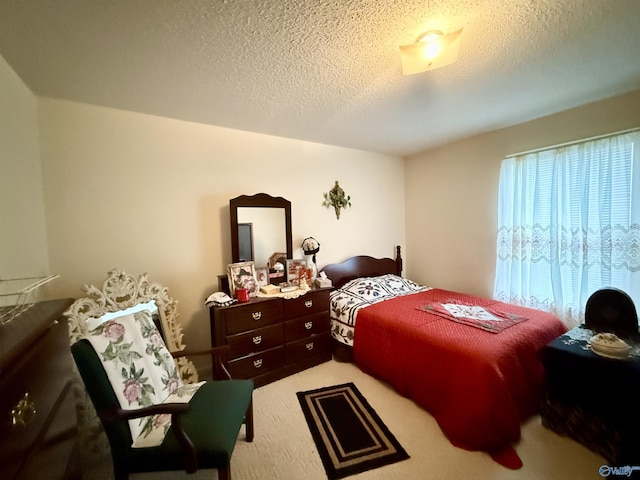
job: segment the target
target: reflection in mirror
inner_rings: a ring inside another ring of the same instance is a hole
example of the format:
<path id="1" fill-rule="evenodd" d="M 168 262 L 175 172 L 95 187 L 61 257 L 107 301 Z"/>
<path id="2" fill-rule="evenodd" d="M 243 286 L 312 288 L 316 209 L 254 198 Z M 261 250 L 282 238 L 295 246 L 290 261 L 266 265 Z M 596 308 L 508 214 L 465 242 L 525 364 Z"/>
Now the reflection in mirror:
<path id="1" fill-rule="evenodd" d="M 232 245 L 232 262 L 253 260 L 257 268 L 266 267 L 270 256 L 277 252 L 286 253 L 286 258 L 292 258 L 291 209 L 291 202 L 281 197 L 273 197 L 263 192 L 252 196 L 243 195 L 230 200 L 231 241 Z M 246 258 L 251 255 L 252 259 Z"/>
<path id="2" fill-rule="evenodd" d="M 238 207 L 237 212 L 239 239 L 239 262 L 253 260 L 257 267 L 267 267 L 269 257 L 274 253 L 286 251 L 286 237 L 285 212 L 283 208 L 243 207 Z"/>
<path id="3" fill-rule="evenodd" d="M 238 224 L 239 250 L 240 262 L 242 262 L 254 260 L 253 239 L 253 223 L 239 223 Z M 243 221 L 239 219 L 239 222 Z"/>

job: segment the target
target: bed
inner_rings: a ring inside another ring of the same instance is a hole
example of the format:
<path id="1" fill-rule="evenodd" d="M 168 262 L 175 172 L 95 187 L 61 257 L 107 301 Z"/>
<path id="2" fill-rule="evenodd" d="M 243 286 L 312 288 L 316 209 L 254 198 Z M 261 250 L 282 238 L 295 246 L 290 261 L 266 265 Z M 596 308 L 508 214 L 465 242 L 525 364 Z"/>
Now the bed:
<path id="1" fill-rule="evenodd" d="M 402 277 L 402 259 L 397 246 L 395 259 L 377 259 L 366 256 L 353 257 L 339 264 L 326 265 L 322 270 L 332 281 L 335 288 L 331 295 L 332 336 L 336 344 L 339 358 L 353 361 L 363 371 L 389 384 L 399 393 L 415 401 L 433 415 L 443 432 L 454 445 L 469 450 L 487 452 L 499 463 L 511 469 L 523 466 L 513 446 L 520 438 L 520 423 L 538 411 L 542 394 L 543 370 L 538 354 L 543 347 L 567 330 L 564 324 L 553 314 L 499 302 L 490 299 L 419 285 Z"/>

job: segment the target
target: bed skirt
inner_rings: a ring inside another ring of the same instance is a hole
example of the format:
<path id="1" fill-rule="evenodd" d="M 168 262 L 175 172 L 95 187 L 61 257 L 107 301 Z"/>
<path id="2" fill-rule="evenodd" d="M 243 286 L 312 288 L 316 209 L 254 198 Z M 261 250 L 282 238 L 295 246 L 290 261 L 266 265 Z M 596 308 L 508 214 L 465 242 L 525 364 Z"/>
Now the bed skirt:
<path id="1" fill-rule="evenodd" d="M 345 363 L 354 363 L 353 347 L 347 345 L 334 339 L 333 340 L 333 359 L 338 362 Z"/>

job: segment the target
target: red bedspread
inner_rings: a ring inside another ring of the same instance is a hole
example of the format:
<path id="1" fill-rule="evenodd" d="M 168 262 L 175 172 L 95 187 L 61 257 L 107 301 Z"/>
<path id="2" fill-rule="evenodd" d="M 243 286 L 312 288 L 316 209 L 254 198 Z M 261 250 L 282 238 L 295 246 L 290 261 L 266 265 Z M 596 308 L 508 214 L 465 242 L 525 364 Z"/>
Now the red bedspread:
<path id="1" fill-rule="evenodd" d="M 362 370 L 390 384 L 401 394 L 414 400 L 433 415 L 444 433 L 454 445 L 470 450 L 488 451 L 499 462 L 514 469 L 522 465 L 510 445 L 519 440 L 521 421 L 538 411 L 544 369 L 536 354 L 542 347 L 567 330 L 557 317 L 545 312 L 438 289 L 433 289 L 425 292 L 408 295 L 378 303 L 361 309 L 358 314 L 354 342 L 355 361 Z M 527 317 L 527 320 L 495 333 L 459 323 L 418 309 L 426 303 L 451 301 L 491 308 Z"/>

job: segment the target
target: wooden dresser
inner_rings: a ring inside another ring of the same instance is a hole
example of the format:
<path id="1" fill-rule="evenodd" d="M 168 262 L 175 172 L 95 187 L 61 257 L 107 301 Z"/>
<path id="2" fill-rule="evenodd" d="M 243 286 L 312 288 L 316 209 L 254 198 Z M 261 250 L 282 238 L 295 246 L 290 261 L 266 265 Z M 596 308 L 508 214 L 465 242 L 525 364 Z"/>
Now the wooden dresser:
<path id="1" fill-rule="evenodd" d="M 330 332 L 329 299 L 330 288 L 309 290 L 306 294 L 294 299 L 272 298 L 254 298 L 246 303 L 236 303 L 228 307 L 210 307 L 212 346 L 230 345 L 228 368 L 233 378 L 253 379 L 256 387 L 266 384 L 331 359 L 331 339 Z"/>
<path id="2" fill-rule="evenodd" d="M 52 480 L 81 478 L 76 455 L 77 426 L 75 400 L 72 385 L 72 358 L 70 353 L 67 320 L 61 315 L 71 303 L 71 298 L 37 303 L 17 317 L 0 328 L 0 477 L 4 480 L 19 480 L 43 479 Z"/>

